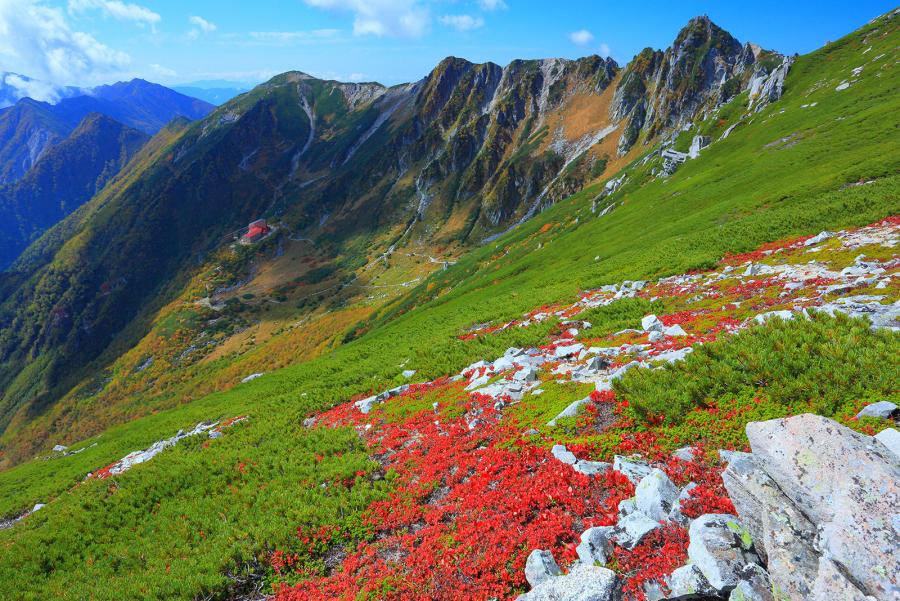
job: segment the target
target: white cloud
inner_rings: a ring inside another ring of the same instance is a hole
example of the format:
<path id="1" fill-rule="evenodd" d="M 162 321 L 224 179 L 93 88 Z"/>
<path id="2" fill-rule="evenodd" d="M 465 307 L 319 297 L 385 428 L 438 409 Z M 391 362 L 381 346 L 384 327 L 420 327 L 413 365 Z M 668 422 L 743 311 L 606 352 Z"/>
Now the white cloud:
<path id="1" fill-rule="evenodd" d="M 179 74 L 174 70 L 158 64 L 150 64 L 149 66 L 154 73 L 161 77 L 166 78 L 171 78 L 175 77 Z"/>
<path id="2" fill-rule="evenodd" d="M 484 11 L 490 12 L 497 10 L 504 10 L 508 8 L 504 0 L 479 0 L 478 4 L 480 8 Z"/>
<path id="3" fill-rule="evenodd" d="M 355 35 L 391 36 L 416 38 L 424 35 L 430 30 L 431 18 L 428 7 L 422 0 L 305 0 L 306 5 L 341 12 L 350 12 L 354 18 L 353 30 Z"/>
<path id="4" fill-rule="evenodd" d="M 479 28 L 484 25 L 484 20 L 480 17 L 473 17 L 467 14 L 460 15 L 447 15 L 440 17 L 440 22 L 445 25 L 456 29 L 459 31 L 467 31 Z"/>
<path id="5" fill-rule="evenodd" d="M 59 88 L 52 84 L 42 81 L 35 80 L 12 73 L 5 73 L 0 78 L 0 100 L 0 109 L 20 99 L 26 97 L 41 101 L 54 103 L 60 99 Z"/>
<path id="6" fill-rule="evenodd" d="M 126 3 L 119 0 L 69 0 L 68 7 L 70 13 L 75 14 L 92 10 L 98 10 L 118 20 L 127 21 L 133 21 L 140 25 L 148 25 L 153 29 L 161 20 L 161 15 L 145 7 L 135 4 Z"/>
<path id="7" fill-rule="evenodd" d="M 256 31 L 250 32 L 250 36 L 254 39 L 260 42 L 269 43 L 277 45 L 287 45 L 295 43 L 300 43 L 316 41 L 320 41 L 336 37 L 340 32 L 340 30 L 334 29 L 316 29 L 318 30 L 298 31 Z"/>
<path id="8" fill-rule="evenodd" d="M 365 81 L 366 77 L 365 73 L 352 73 L 347 76 L 347 81 L 354 82 L 360 82 Z"/>
<path id="9" fill-rule="evenodd" d="M 85 86 L 100 82 L 121 74 L 130 61 L 130 57 L 101 43 L 89 34 L 72 30 L 61 9 L 46 6 L 37 0 L 0 0 L 0 71 L 11 71 L 21 73 L 56 86 L 75 84 Z"/>
<path id="10" fill-rule="evenodd" d="M 605 43 L 601 43 L 599 46 L 598 53 L 601 57 L 605 58 L 609 57 L 611 53 L 611 49 L 609 45 Z"/>
<path id="11" fill-rule="evenodd" d="M 216 30 L 217 26 L 213 23 L 199 16 L 191 16 L 188 18 L 188 22 L 204 33 L 210 33 Z"/>
<path id="12" fill-rule="evenodd" d="M 570 33 L 569 36 L 570 40 L 574 43 L 580 45 L 586 45 L 591 43 L 594 39 L 594 35 L 588 30 L 583 29 Z"/>

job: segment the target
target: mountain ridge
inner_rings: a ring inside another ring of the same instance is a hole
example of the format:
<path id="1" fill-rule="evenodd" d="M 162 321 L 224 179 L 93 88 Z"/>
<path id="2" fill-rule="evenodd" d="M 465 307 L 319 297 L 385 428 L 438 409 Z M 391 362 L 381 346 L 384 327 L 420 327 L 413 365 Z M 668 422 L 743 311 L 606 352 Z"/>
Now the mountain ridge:
<path id="1" fill-rule="evenodd" d="M 161 156 L 130 184 L 106 199 L 101 227 L 92 227 L 90 217 L 74 230 L 80 233 L 43 264 L 32 262 L 8 279 L 23 282 L 0 307 L 0 350 L 10 369 L 1 377 L 5 422 L 31 419 L 53 403 L 103 353 L 137 343 L 135 324 L 149 321 L 147 299 L 177 298 L 177 288 L 192 278 L 194 259 L 212 253 L 228 233 L 261 216 L 280 222 L 283 229 L 320 246 L 334 285 L 351 280 L 362 265 L 390 255 L 397 245 L 417 241 L 453 250 L 502 231 L 633 160 L 653 135 L 671 128 L 652 118 L 646 119 L 629 151 L 618 153 L 623 121 L 614 122 L 614 97 L 621 71 L 613 60 L 594 56 L 577 59 L 516 60 L 505 67 L 448 57 L 419 82 L 394 86 L 323 81 L 299 72 L 287 72 L 218 108 L 171 140 L 171 152 Z M 704 25 L 697 34 L 678 35 L 701 48 L 701 60 L 709 54 L 706 41 L 718 31 Z M 39 297 L 42 317 L 22 314 L 19 301 Z M 42 358 L 24 378 L 18 370 L 36 355 Z M 677 106 L 673 111 L 699 112 L 700 101 Z M 10 328 L 23 320 L 44 324 L 37 328 Z M 703 99 L 712 98 L 715 86 L 705 85 Z M 652 88 L 653 94 L 672 91 L 664 85 Z M 698 29 L 693 21 L 684 30 Z"/>

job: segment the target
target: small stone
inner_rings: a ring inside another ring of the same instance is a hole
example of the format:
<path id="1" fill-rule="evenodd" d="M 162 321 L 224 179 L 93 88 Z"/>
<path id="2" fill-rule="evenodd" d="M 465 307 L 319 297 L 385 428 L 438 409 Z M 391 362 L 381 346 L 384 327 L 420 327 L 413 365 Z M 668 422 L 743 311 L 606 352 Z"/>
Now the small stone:
<path id="1" fill-rule="evenodd" d="M 222 437 L 223 433 L 219 431 L 210 431 L 208 435 L 210 439 L 217 439 Z"/>
<path id="2" fill-rule="evenodd" d="M 526 580 L 532 588 L 536 587 L 543 582 L 553 577 L 562 574 L 551 552 L 546 550 L 533 550 L 529 555 L 526 561 L 525 570 L 525 574 Z"/>
<path id="3" fill-rule="evenodd" d="M 894 403 L 887 401 L 880 401 L 868 405 L 861 410 L 856 416 L 857 418 L 868 417 L 872 417 L 889 419 L 898 412 L 898 407 Z"/>
<path id="4" fill-rule="evenodd" d="M 675 450 L 672 454 L 675 457 L 683 461 L 688 462 L 692 462 L 694 459 L 695 451 L 694 447 L 686 446 Z"/>
<path id="5" fill-rule="evenodd" d="M 694 595 L 699 598 L 716 596 L 716 590 L 711 586 L 697 566 L 689 564 L 674 570 L 668 579 L 668 585 L 671 592 L 669 598 L 672 599 L 693 598 Z"/>
<path id="6" fill-rule="evenodd" d="M 61 445 L 58 444 L 53 447 L 53 452 L 64 452 L 66 451 L 68 447 Z"/>
<path id="7" fill-rule="evenodd" d="M 408 379 L 412 377 L 416 374 L 416 370 L 410 370 L 412 369 L 408 370 L 404 370 L 401 374 L 403 378 Z"/>
<path id="8" fill-rule="evenodd" d="M 645 332 L 654 331 L 662 332 L 665 328 L 663 322 L 655 315 L 650 314 L 642 318 L 641 323 L 642 328 Z"/>
<path id="9" fill-rule="evenodd" d="M 687 332 L 679 324 L 675 324 L 665 329 L 665 335 L 671 337 L 682 337 L 687 336 Z"/>
<path id="10" fill-rule="evenodd" d="M 31 511 L 31 513 L 37 512 L 38 511 L 46 506 L 46 504 L 42 503 L 36 503 Z"/>
<path id="11" fill-rule="evenodd" d="M 653 343 L 659 342 L 665 339 L 665 334 L 661 332 L 657 331 L 651 331 L 648 336 L 648 342 Z"/>
<path id="12" fill-rule="evenodd" d="M 579 558 L 582 563 L 588 565 L 605 565 L 612 554 L 612 545 L 611 540 L 614 533 L 614 527 L 608 526 L 603 527 L 593 527 L 586 530 L 580 537 L 580 543 L 576 549 Z"/>
<path id="13" fill-rule="evenodd" d="M 570 465 L 574 465 L 578 460 L 576 456 L 572 452 L 568 451 L 565 445 L 557 445 L 552 446 L 551 453 L 557 460 Z"/>
<path id="14" fill-rule="evenodd" d="M 576 471 L 589 476 L 604 473 L 612 469 L 612 465 L 606 462 L 579 460 L 573 466 Z"/>

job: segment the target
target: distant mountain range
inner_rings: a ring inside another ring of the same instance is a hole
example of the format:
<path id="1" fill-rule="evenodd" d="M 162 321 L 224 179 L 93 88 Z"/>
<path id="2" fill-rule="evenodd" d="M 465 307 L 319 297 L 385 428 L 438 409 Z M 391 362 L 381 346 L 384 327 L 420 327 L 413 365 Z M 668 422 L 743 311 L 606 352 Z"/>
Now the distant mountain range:
<path id="1" fill-rule="evenodd" d="M 238 85 L 225 81 L 218 81 L 214 82 L 198 82 L 194 84 L 188 84 L 172 86 L 172 89 L 184 95 L 200 99 L 215 105 L 221 105 L 239 95 L 249 91 L 256 86 L 250 85 Z"/>
<path id="2" fill-rule="evenodd" d="M 9 184 L 21 178 L 47 150 L 67 137 L 89 113 L 98 113 L 111 117 L 123 124 L 151 135 L 155 133 L 177 115 L 193 120 L 203 117 L 214 108 L 211 104 L 179 93 L 159 85 L 136 79 L 131 81 L 93 88 L 87 93 L 64 98 L 55 104 L 24 98 L 12 106 L 0 110 L 0 184 Z"/>
<path id="3" fill-rule="evenodd" d="M 0 270 L 9 265 L 32 240 L 76 209 L 102 189 L 106 182 L 113 177 L 149 139 L 149 135 L 98 113 L 89 113 L 69 136 L 45 152 L 33 167 L 15 183 L 0 188 Z"/>

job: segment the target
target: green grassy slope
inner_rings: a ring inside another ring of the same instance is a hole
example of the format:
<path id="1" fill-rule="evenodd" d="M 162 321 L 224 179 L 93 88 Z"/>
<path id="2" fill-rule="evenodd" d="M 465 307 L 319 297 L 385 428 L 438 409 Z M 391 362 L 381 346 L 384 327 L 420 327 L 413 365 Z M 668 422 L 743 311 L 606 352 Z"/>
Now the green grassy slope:
<path id="1" fill-rule="evenodd" d="M 788 78 L 784 99 L 755 115 L 665 181 L 649 176 L 656 160 L 628 169 L 629 182 L 610 199 L 619 206 L 599 219 L 589 212 L 596 187 L 558 204 L 492 244 L 477 249 L 359 328 L 360 337 L 316 360 L 270 374 L 234 389 L 112 429 L 78 446 L 96 445 L 75 456 L 32 461 L 0 474 L 0 514 L 15 514 L 36 502 L 52 500 L 47 507 L 0 535 L 0 595 L 26 599 L 74 599 L 187 598 L 225 591 L 239 565 L 249 572 L 263 554 L 291 538 L 296 527 L 338 523 L 358 532 L 358 510 L 390 484 L 365 478 L 349 488 L 335 483 L 371 466 L 352 432 L 303 429 L 302 420 L 309 413 L 359 393 L 395 384 L 402 368 L 418 369 L 421 380 L 456 371 L 471 361 L 538 340 L 544 332 L 531 327 L 465 342 L 455 338 L 471 324 L 516 316 L 543 303 L 574 297 L 580 289 L 626 279 L 651 278 L 707 265 L 725 253 L 747 251 L 769 240 L 870 222 L 900 211 L 900 154 L 896 142 L 900 111 L 896 20 L 881 20 L 796 62 Z M 201 420 L 249 414 L 251 419 L 205 447 L 198 441 L 186 443 L 119 477 L 72 486 L 87 472 Z M 859 79 L 843 92 L 834 88 L 864 64 Z M 875 180 L 867 185 L 846 187 L 860 180 Z"/>

